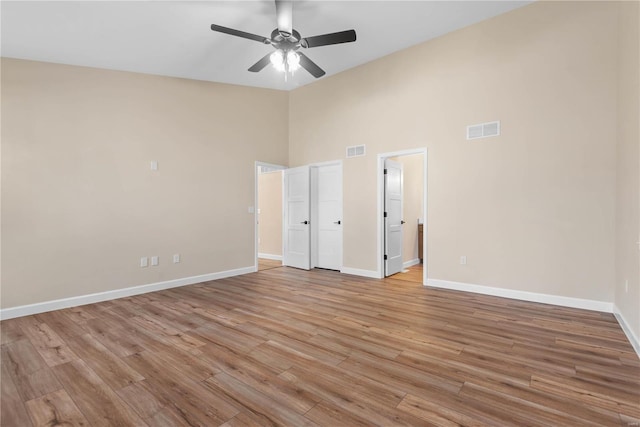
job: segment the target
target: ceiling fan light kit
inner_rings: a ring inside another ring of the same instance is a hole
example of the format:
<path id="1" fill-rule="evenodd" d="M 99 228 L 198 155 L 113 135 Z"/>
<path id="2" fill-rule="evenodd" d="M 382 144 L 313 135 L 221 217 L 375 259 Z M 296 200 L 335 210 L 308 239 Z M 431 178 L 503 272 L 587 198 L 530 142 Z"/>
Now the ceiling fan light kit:
<path id="1" fill-rule="evenodd" d="M 300 68 L 300 57 L 295 51 L 291 50 L 285 52 L 279 49 L 270 54 L 270 61 L 275 68 L 279 71 L 287 73 L 289 72 L 293 73 Z"/>
<path id="2" fill-rule="evenodd" d="M 284 72 L 286 78 L 289 73 L 293 73 L 301 67 L 305 69 L 316 78 L 322 77 L 326 72 L 305 55 L 297 50 L 323 46 L 352 42 L 356 40 L 355 30 L 349 30 L 304 38 L 292 26 L 293 1 L 276 0 L 276 15 L 278 28 L 274 29 L 269 38 L 214 24 L 211 25 L 211 30 L 272 45 L 277 50 L 266 55 L 247 70 L 251 72 L 259 72 L 271 63 L 279 72 Z"/>

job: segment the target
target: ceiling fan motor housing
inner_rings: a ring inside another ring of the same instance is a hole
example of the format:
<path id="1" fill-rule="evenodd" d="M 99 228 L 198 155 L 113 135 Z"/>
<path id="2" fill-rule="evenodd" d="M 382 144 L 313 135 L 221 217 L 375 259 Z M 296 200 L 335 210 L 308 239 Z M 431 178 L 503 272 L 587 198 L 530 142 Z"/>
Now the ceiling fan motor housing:
<path id="1" fill-rule="evenodd" d="M 292 34 L 288 35 L 284 34 L 276 28 L 272 31 L 271 36 L 271 43 L 276 49 L 280 49 L 284 51 L 292 50 L 296 50 L 300 48 L 303 40 L 300 35 L 299 32 L 294 29 L 292 30 Z"/>

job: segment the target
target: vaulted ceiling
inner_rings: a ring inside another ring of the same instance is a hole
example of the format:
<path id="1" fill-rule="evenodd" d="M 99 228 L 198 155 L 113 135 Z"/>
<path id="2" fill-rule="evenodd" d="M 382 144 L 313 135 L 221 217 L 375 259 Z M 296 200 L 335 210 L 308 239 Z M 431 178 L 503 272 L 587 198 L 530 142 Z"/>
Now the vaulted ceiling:
<path id="1" fill-rule="evenodd" d="M 286 79 L 270 65 L 258 73 L 247 72 L 249 67 L 274 48 L 257 42 L 211 31 L 212 23 L 268 37 L 276 26 L 274 0 L 252 1 L 1 1 L 1 54 L 7 57 L 136 72 L 283 90 L 290 90 L 312 82 L 316 79 L 302 69 Z M 293 27 L 305 37 L 350 29 L 356 29 L 357 42 L 306 49 L 304 53 L 326 71 L 326 77 L 357 66 L 397 51 L 528 4 L 531 1 L 334 1 L 300 0 L 293 3 Z"/>

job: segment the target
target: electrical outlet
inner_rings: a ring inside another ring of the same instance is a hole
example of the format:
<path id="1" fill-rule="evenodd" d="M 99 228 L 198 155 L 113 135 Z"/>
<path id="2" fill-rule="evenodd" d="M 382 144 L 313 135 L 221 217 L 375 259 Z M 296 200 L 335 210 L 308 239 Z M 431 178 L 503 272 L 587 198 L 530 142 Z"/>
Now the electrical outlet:
<path id="1" fill-rule="evenodd" d="M 159 257 L 157 256 L 152 256 L 151 259 L 151 265 L 154 266 L 158 266 L 159 264 Z"/>
<path id="2" fill-rule="evenodd" d="M 159 170 L 158 169 L 158 161 L 154 160 L 150 161 L 150 170 L 155 171 Z"/>
<path id="3" fill-rule="evenodd" d="M 173 257 L 173 263 L 179 263 L 180 261 L 180 254 L 174 254 Z"/>
<path id="4" fill-rule="evenodd" d="M 140 267 L 147 267 L 148 265 L 148 257 L 141 257 L 140 260 Z"/>
<path id="5" fill-rule="evenodd" d="M 461 256 L 460 259 L 460 265 L 466 265 L 467 263 L 467 257 L 465 256 Z"/>

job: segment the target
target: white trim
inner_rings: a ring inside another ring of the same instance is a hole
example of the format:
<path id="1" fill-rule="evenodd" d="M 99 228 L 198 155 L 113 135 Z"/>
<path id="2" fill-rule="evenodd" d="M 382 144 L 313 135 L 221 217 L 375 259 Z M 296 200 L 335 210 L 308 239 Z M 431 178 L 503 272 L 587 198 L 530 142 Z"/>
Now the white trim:
<path id="1" fill-rule="evenodd" d="M 376 279 L 381 279 L 379 272 L 374 270 L 367 270 L 354 268 L 344 267 L 340 271 L 340 273 L 347 274 L 364 277 Z"/>
<path id="2" fill-rule="evenodd" d="M 282 255 L 278 255 L 263 253 L 258 253 L 258 258 L 268 259 L 273 260 L 282 260 Z"/>
<path id="3" fill-rule="evenodd" d="M 172 288 L 219 279 L 251 273 L 256 271 L 255 266 L 242 268 L 189 277 L 143 285 L 108 291 L 72 297 L 38 303 L 2 309 L 0 311 L 0 320 L 4 320 L 19 317 L 67 308 L 111 300 L 126 297 Z"/>
<path id="4" fill-rule="evenodd" d="M 418 258 L 404 262 L 403 263 L 403 268 L 405 268 L 405 269 L 415 265 L 420 264 L 420 259 Z"/>
<path id="5" fill-rule="evenodd" d="M 311 167 L 315 167 L 332 166 L 343 166 L 343 160 L 339 159 L 337 160 L 326 161 L 320 162 L 312 163 L 307 166 Z"/>
<path id="6" fill-rule="evenodd" d="M 610 313 L 613 313 L 613 303 L 600 301 L 576 298 L 530 292 L 465 283 L 436 279 L 428 279 L 426 286 L 476 293 L 520 300 L 534 302 L 549 304 L 560 306 L 584 309 Z"/>
<path id="7" fill-rule="evenodd" d="M 266 163 L 268 162 L 255 161 L 256 168 L 258 166 L 263 166 L 271 168 L 275 169 L 274 170 L 267 173 L 275 172 L 279 170 L 283 170 L 289 168 L 286 166 L 276 164 Z"/>
<path id="8" fill-rule="evenodd" d="M 428 148 L 423 148 L 409 149 L 385 153 L 381 153 L 377 155 L 377 233 L 377 270 L 378 278 L 384 278 L 384 263 L 383 259 L 384 253 L 384 224 L 382 219 L 384 210 L 384 159 L 391 157 L 395 157 L 418 154 L 423 154 L 423 247 L 423 284 L 427 284 L 428 278 L 428 266 L 427 262 L 428 256 L 428 248 L 427 244 L 428 230 L 428 211 L 427 207 L 428 191 Z"/>
<path id="9" fill-rule="evenodd" d="M 626 336 L 634 349 L 640 358 L 640 341 L 638 337 L 634 334 L 628 322 L 627 322 L 619 308 L 614 303 L 613 308 L 613 313 L 621 327 Z"/>

